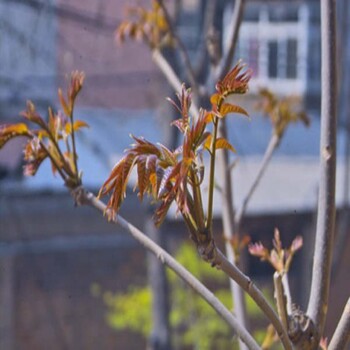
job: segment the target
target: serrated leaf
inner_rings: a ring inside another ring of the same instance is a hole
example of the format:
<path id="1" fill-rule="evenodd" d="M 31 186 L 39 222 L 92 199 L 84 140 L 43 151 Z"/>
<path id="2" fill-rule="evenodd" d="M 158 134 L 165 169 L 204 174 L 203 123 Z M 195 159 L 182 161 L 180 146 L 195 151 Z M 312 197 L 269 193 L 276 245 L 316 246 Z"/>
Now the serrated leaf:
<path id="1" fill-rule="evenodd" d="M 167 199 L 163 200 L 161 204 L 156 211 L 154 217 L 155 225 L 158 227 L 162 224 L 168 212 L 171 205 L 175 199 L 175 195 L 174 193 L 170 193 L 166 198 Z"/>
<path id="2" fill-rule="evenodd" d="M 240 60 L 231 71 L 227 73 L 227 75 L 220 81 L 216 85 L 216 89 L 221 96 L 227 96 L 234 93 L 241 94 L 245 93 L 248 89 L 248 83 L 252 75 L 252 71 L 248 70 L 244 71 L 245 66 Z"/>
<path id="3" fill-rule="evenodd" d="M 216 149 L 227 149 L 235 153 L 237 153 L 235 148 L 224 138 L 218 138 L 216 141 Z"/>
<path id="4" fill-rule="evenodd" d="M 158 144 L 161 149 L 162 156 L 162 160 L 166 163 L 164 164 L 170 166 L 176 164 L 176 156 L 165 146 L 161 144 Z"/>
<path id="5" fill-rule="evenodd" d="M 234 113 L 242 114 L 248 117 L 249 116 L 246 110 L 241 107 L 240 106 L 226 103 L 220 107 L 220 113 L 222 117 L 225 117 L 227 114 Z"/>
<path id="6" fill-rule="evenodd" d="M 146 166 L 146 159 L 148 159 L 144 156 L 139 156 L 141 157 L 138 157 L 137 165 L 138 183 L 139 191 L 139 195 L 138 195 L 141 201 L 143 200 L 143 197 L 148 185 L 149 180 L 148 177 Z"/>

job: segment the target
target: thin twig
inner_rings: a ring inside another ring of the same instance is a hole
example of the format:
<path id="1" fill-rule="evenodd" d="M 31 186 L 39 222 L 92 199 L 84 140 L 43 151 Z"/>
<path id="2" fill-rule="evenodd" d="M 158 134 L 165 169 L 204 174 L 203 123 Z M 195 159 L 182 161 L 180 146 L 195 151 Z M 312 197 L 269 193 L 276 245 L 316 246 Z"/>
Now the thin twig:
<path id="1" fill-rule="evenodd" d="M 273 133 L 266 150 L 264 155 L 259 169 L 255 175 L 255 177 L 245 197 L 239 210 L 237 210 L 235 217 L 235 226 L 236 231 L 239 231 L 242 219 L 246 211 L 248 204 L 258 185 L 263 176 L 264 173 L 271 159 L 274 152 L 278 146 L 280 141 L 280 137 L 277 134 Z"/>
<path id="2" fill-rule="evenodd" d="M 154 49 L 152 52 L 152 58 L 167 80 L 168 82 L 175 91 L 179 94 L 181 94 L 182 88 L 182 84 L 177 75 L 169 63 L 158 49 Z M 193 117 L 197 118 L 199 114 L 199 110 L 195 103 L 193 101 L 190 108 L 190 112 L 195 116 Z"/>
<path id="3" fill-rule="evenodd" d="M 72 148 L 73 152 L 73 159 L 75 170 L 74 168 L 75 174 L 75 178 L 78 184 L 79 182 L 79 175 L 78 170 L 77 157 L 76 144 L 74 126 L 74 118 L 73 114 L 74 106 L 74 101 L 70 112 L 69 117 L 71 125 L 72 130 L 71 131 Z"/>
<path id="4" fill-rule="evenodd" d="M 349 297 L 346 304 L 342 315 L 337 326 L 330 343 L 328 349 L 329 350 L 333 350 L 346 349 L 348 342 L 349 344 L 350 338 L 350 299 Z"/>
<path id="5" fill-rule="evenodd" d="M 201 41 L 197 50 L 196 55 L 197 58 L 194 70 L 195 70 L 195 75 L 199 77 L 207 73 L 206 73 L 209 58 L 208 55 L 208 34 L 214 27 L 214 20 L 217 13 L 217 9 L 219 1 L 217 0 L 212 0 L 206 2 L 204 13 L 203 24 L 202 32 Z"/>
<path id="6" fill-rule="evenodd" d="M 288 316 L 286 306 L 286 297 L 282 283 L 282 278 L 281 274 L 276 271 L 273 276 L 275 293 L 275 296 L 278 314 L 285 329 L 288 329 Z"/>
<path id="7" fill-rule="evenodd" d="M 215 177 L 215 168 L 216 148 L 216 144 L 218 128 L 219 118 L 215 115 L 213 123 L 214 127 L 211 145 L 210 148 L 210 163 L 209 180 L 208 201 L 207 218 L 207 222 L 206 224 L 208 231 L 212 232 L 213 203 L 214 195 L 215 180 L 214 175 Z"/>
<path id="8" fill-rule="evenodd" d="M 310 296 L 307 313 L 315 324 L 318 332 L 317 337 L 321 336 L 323 332 L 328 306 L 331 265 L 334 237 L 335 215 L 335 186 L 336 164 L 336 121 L 337 117 L 336 112 L 337 91 L 336 76 L 336 21 L 335 0 L 321 0 L 321 35 L 322 39 L 321 43 L 322 59 L 321 80 L 322 84 L 321 105 L 321 129 L 320 152 L 320 182 L 318 208 L 317 224 Z"/>
<path id="9" fill-rule="evenodd" d="M 162 9 L 166 21 L 171 35 L 175 43 L 179 50 L 179 52 L 183 61 L 186 72 L 190 83 L 192 88 L 196 92 L 197 96 L 199 91 L 196 77 L 192 66 L 191 61 L 186 48 L 180 37 L 178 36 L 174 27 L 173 22 L 165 5 L 164 4 L 163 0 L 157 0 L 157 2 Z"/>
<path id="10" fill-rule="evenodd" d="M 251 280 L 251 279 L 244 274 L 234 265 L 230 263 L 220 250 L 216 248 L 213 261 L 210 262 L 219 268 L 240 285 L 241 288 L 248 293 L 270 321 L 274 327 L 277 333 L 283 344 L 284 348 L 288 350 L 292 350 L 292 346 L 287 333 L 277 315 L 266 299 L 262 292 L 259 290 Z"/>
<path id="11" fill-rule="evenodd" d="M 239 31 L 240 26 L 243 19 L 243 13 L 245 2 L 245 0 L 236 0 L 235 5 L 230 22 L 228 28 L 228 46 L 227 50 L 225 50 L 222 61 L 219 66 L 215 75 L 217 80 L 221 80 L 225 76 L 229 70 L 232 63 L 235 50 L 238 39 Z"/>
<path id="12" fill-rule="evenodd" d="M 231 175 L 231 171 L 229 163 L 229 150 L 223 149 L 220 153 L 218 159 L 218 164 L 221 171 L 222 202 L 222 211 L 223 231 L 225 239 L 225 249 L 228 260 L 234 265 L 238 263 L 231 241 L 233 234 L 240 234 L 235 231 L 234 210 Z M 229 69 L 233 59 L 243 15 L 245 0 L 236 0 L 228 30 L 228 41 L 223 44 L 223 56 L 217 68 L 216 76 L 217 80 L 222 79 Z M 230 278 L 230 288 L 235 312 L 239 321 L 247 328 L 247 318 L 245 300 L 242 288 Z M 220 137 L 227 139 L 227 126 L 226 119 L 222 119 L 218 133 Z M 244 344 L 240 343 L 240 349 L 245 350 Z"/>
<path id="13" fill-rule="evenodd" d="M 231 175 L 231 171 L 229 163 L 229 155 L 228 150 L 224 149 L 218 153 L 218 162 L 220 177 L 222 180 L 220 184 L 222 188 L 221 194 L 222 202 L 222 211 L 221 213 L 223 225 L 223 233 L 225 240 L 225 250 L 228 260 L 233 264 L 239 264 L 239 263 L 231 243 L 233 234 L 239 234 L 233 230 L 235 230 L 234 219 L 234 212 L 232 188 Z M 236 282 L 230 279 L 230 288 L 234 307 L 234 311 L 240 321 L 243 325 L 247 325 L 247 320 L 245 300 L 244 298 L 243 291 Z M 227 138 L 226 120 L 224 119 L 220 121 L 219 137 Z M 244 350 L 244 346 L 240 345 L 241 350 Z"/>
<path id="14" fill-rule="evenodd" d="M 249 349 L 258 350 L 261 349 L 248 331 L 243 327 L 235 317 L 215 296 L 212 292 L 208 290 L 205 286 L 163 249 L 149 238 L 142 232 L 118 214 L 113 221 L 113 223 L 117 224 L 126 230 L 140 243 L 148 250 L 157 256 L 160 261 L 172 270 L 204 299 L 217 313 L 237 334 L 248 347 Z M 78 187 L 73 194 L 77 203 L 81 205 L 88 205 L 96 209 L 102 213 L 105 213 L 106 209 L 106 205 L 91 193 L 87 192 L 81 187 Z"/>

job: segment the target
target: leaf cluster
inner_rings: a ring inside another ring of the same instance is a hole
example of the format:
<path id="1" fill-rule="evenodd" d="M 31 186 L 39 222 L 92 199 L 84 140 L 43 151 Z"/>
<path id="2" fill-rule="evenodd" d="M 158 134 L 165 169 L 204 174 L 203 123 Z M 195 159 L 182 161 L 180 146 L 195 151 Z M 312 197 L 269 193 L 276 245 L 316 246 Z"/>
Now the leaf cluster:
<path id="1" fill-rule="evenodd" d="M 74 134 L 80 129 L 88 126 L 84 121 L 78 120 L 74 121 L 73 114 L 75 100 L 83 85 L 84 77 L 83 73 L 75 71 L 71 75 L 67 96 L 63 96 L 62 90 L 60 88 L 58 94 L 63 111 L 54 112 L 51 107 L 48 110 L 48 121 L 44 120 L 37 111 L 34 104 L 28 100 L 26 110 L 21 113 L 27 123 L 20 123 L 0 126 L 0 149 L 10 140 L 17 137 L 26 137 L 28 140 L 24 148 L 24 157 L 25 163 L 24 170 L 24 174 L 28 176 L 34 176 L 42 163 L 46 158 L 50 159 L 53 173 L 58 172 L 64 180 L 67 186 L 72 188 L 80 184 L 81 180 L 78 173 Z M 65 143 L 65 150 L 62 152 L 61 142 Z M 33 124 L 35 128 L 32 128 L 27 124 Z"/>
<path id="2" fill-rule="evenodd" d="M 203 207 L 201 189 L 205 169 L 203 161 L 203 154 L 206 150 L 214 159 L 216 150 L 225 148 L 234 152 L 234 147 L 224 138 L 217 138 L 216 131 L 219 119 L 226 117 L 230 113 L 241 113 L 247 116 L 247 112 L 238 106 L 225 102 L 226 97 L 233 93 L 244 93 L 247 89 L 247 85 L 250 75 L 246 73 L 241 73 L 243 66 L 239 62 L 217 86 L 217 92 L 211 97 L 212 109 L 208 111 L 201 109 L 197 119 L 190 115 L 191 97 L 191 90 L 183 85 L 181 93 L 177 95 L 178 101 L 169 100 L 181 116 L 171 124 L 180 130 L 182 137 L 182 145 L 173 151 L 159 143 L 155 144 L 140 137 L 131 136 L 135 142 L 126 152 L 122 159 L 115 165 L 100 191 L 99 196 L 110 195 L 107 214 L 110 219 L 114 218 L 126 196 L 127 185 L 134 168 L 137 173 L 137 183 L 135 187 L 139 190 L 138 195 L 141 201 L 145 195 L 151 196 L 155 201 L 160 203 L 155 213 L 155 224 L 160 225 L 163 221 L 172 203 L 176 203 L 178 209 L 194 237 L 199 231 L 203 232 L 208 225 L 208 221 L 205 217 Z"/>
<path id="3" fill-rule="evenodd" d="M 304 111 L 300 109 L 300 102 L 299 98 L 292 96 L 281 98 L 278 97 L 268 89 L 264 88 L 259 91 L 259 93 L 261 100 L 257 105 L 257 109 L 260 109 L 263 113 L 269 117 L 272 123 L 274 130 L 274 132 L 280 139 L 288 126 L 292 123 L 302 122 L 305 126 L 309 126 L 310 121 L 307 115 Z"/>
<path id="4" fill-rule="evenodd" d="M 236 348 L 235 341 L 229 328 L 222 320 L 217 318 L 213 309 L 190 289 L 183 285 L 171 270 L 167 270 L 170 284 L 171 298 L 170 324 L 172 329 L 174 347 L 195 347 L 201 350 L 207 350 L 215 348 L 226 349 Z M 146 337 L 150 335 L 151 329 L 151 312 L 152 294 L 149 287 L 132 287 L 125 293 L 112 294 L 108 291 L 102 295 L 108 308 L 107 319 L 110 326 L 117 330 L 131 330 Z M 208 284 L 215 285 L 216 289 L 215 295 L 230 309 L 232 302 L 230 292 L 225 284 L 226 280 L 224 275 L 219 273 L 207 264 L 203 264 L 190 243 L 182 243 L 174 257 L 199 279 Z M 248 295 L 247 302 L 250 316 L 259 319 L 262 315 L 259 309 Z"/>
<path id="5" fill-rule="evenodd" d="M 171 37 L 168 24 L 162 8 L 157 1 L 153 0 L 151 9 L 148 10 L 141 6 L 127 7 L 127 18 L 121 22 L 116 31 L 116 38 L 119 43 L 123 43 L 127 37 L 136 40 L 144 41 L 152 48 L 158 47 L 171 44 Z"/>
<path id="6" fill-rule="evenodd" d="M 276 227 L 274 234 L 273 244 L 273 248 L 269 251 L 261 242 L 253 243 L 249 245 L 249 251 L 251 255 L 258 257 L 263 261 L 266 261 L 270 263 L 276 271 L 280 273 L 281 275 L 288 272 L 290 268 L 292 260 L 296 252 L 301 248 L 303 244 L 303 240 L 301 236 L 297 236 L 293 241 L 290 247 L 286 249 L 282 247 L 282 244 L 279 231 Z"/>

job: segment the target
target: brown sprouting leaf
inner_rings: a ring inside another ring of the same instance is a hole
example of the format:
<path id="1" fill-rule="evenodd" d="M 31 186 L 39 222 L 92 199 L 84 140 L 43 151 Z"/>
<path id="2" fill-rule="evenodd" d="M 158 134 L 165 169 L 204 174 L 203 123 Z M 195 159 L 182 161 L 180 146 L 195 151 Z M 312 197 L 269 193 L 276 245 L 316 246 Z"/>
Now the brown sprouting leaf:
<path id="1" fill-rule="evenodd" d="M 182 84 L 182 89 L 181 94 L 176 94 L 179 101 L 179 105 L 169 98 L 167 99 L 176 109 L 181 115 L 182 119 L 178 119 L 171 123 L 171 125 L 173 125 L 177 127 L 180 131 L 180 132 L 185 133 L 187 130 L 189 126 L 189 112 L 191 104 L 191 90 L 190 88 L 186 88 L 185 84 Z"/>
<path id="2" fill-rule="evenodd" d="M 269 253 L 268 249 L 264 247 L 264 245 L 260 242 L 256 242 L 258 243 L 253 243 L 249 244 L 248 249 L 250 254 L 254 256 L 258 257 L 263 261 L 268 260 L 269 258 Z"/>
<path id="3" fill-rule="evenodd" d="M 46 123 L 36 111 L 34 104 L 30 101 L 27 101 L 26 110 L 20 113 L 23 117 L 32 122 L 40 126 L 41 128 L 46 129 Z"/>
<path id="4" fill-rule="evenodd" d="M 16 124 L 4 125 L 0 126 L 0 149 L 10 140 L 15 137 L 22 136 L 30 137 L 30 132 L 26 124 L 22 123 L 18 123 Z"/>
<path id="5" fill-rule="evenodd" d="M 139 193 L 138 195 L 141 201 L 143 200 L 143 197 L 146 190 L 148 186 L 149 182 L 148 170 L 146 169 L 147 156 L 142 156 L 142 155 L 138 157 L 137 167 L 138 181 Z"/>
<path id="6" fill-rule="evenodd" d="M 84 127 L 89 127 L 89 125 L 85 122 L 80 120 L 76 120 L 75 122 L 74 120 L 73 129 L 74 131 L 78 131 L 80 129 Z M 67 122 L 64 128 L 67 135 L 70 135 L 72 132 L 72 127 L 70 122 Z"/>
<path id="7" fill-rule="evenodd" d="M 210 101 L 212 105 L 219 105 L 223 98 L 220 94 L 216 93 L 215 92 L 212 96 L 211 94 Z"/>
<path id="8" fill-rule="evenodd" d="M 70 104 L 70 110 L 72 111 L 75 99 L 81 90 L 82 89 L 85 78 L 85 76 L 84 72 L 74 71 L 71 74 L 70 81 L 70 85 L 68 91 L 68 96 Z"/>
<path id="9" fill-rule="evenodd" d="M 278 229 L 276 227 L 274 233 L 273 245 L 278 254 L 280 254 L 282 251 L 282 243 L 280 237 L 280 233 Z"/>
<path id="10" fill-rule="evenodd" d="M 252 74 L 252 70 L 244 70 L 246 66 L 239 61 L 229 73 L 220 81 L 216 85 L 216 89 L 220 96 L 225 97 L 231 94 L 243 94 L 247 92 L 248 88 L 248 83 L 250 79 Z"/>
<path id="11" fill-rule="evenodd" d="M 282 274 L 288 272 L 294 255 L 296 251 L 300 249 L 302 245 L 302 237 L 298 236 L 294 239 L 290 248 L 288 249 L 283 248 L 279 230 L 276 228 L 274 232 L 273 246 L 274 248 L 269 251 L 259 242 L 249 246 L 249 250 L 251 254 L 256 256 L 261 257 L 261 260 L 265 260 L 269 262 L 274 268 L 278 272 Z"/>
<path id="12" fill-rule="evenodd" d="M 119 43 L 123 43 L 128 36 L 132 39 L 143 40 L 152 48 L 163 46 L 166 44 L 171 44 L 170 34 L 168 25 L 162 9 L 159 5 L 157 1 L 153 0 L 151 9 L 146 9 L 142 6 L 129 7 L 127 10 L 127 17 L 118 27 L 115 33 L 116 41 Z"/>
<path id="13" fill-rule="evenodd" d="M 236 153 L 236 149 L 224 138 L 218 138 L 216 141 L 216 149 L 227 149 L 233 152 L 234 153 Z"/>
<path id="14" fill-rule="evenodd" d="M 68 116 L 71 114 L 71 110 L 70 107 L 67 102 L 63 95 L 62 89 L 60 87 L 58 90 L 58 94 L 60 102 L 62 108 L 64 113 Z"/>
<path id="15" fill-rule="evenodd" d="M 48 156 L 48 153 L 43 148 L 41 145 L 40 141 L 38 138 L 34 138 L 30 140 L 29 140 L 26 145 L 24 149 L 24 159 L 26 163 L 24 167 L 24 175 L 27 176 L 34 176 L 42 163 Z"/>
<path id="16" fill-rule="evenodd" d="M 292 123 L 302 122 L 306 126 L 310 125 L 310 121 L 308 117 L 305 112 L 301 109 L 302 107 L 300 99 L 292 96 L 282 98 L 278 98 L 277 96 L 267 89 L 261 89 L 259 93 L 261 100 L 256 107 L 269 117 L 272 123 L 275 134 L 281 137 L 288 126 Z"/>
<path id="17" fill-rule="evenodd" d="M 246 110 L 241 107 L 240 106 L 227 103 L 223 103 L 225 104 L 222 104 L 219 110 L 219 113 L 221 117 L 225 117 L 227 114 L 234 113 L 242 114 L 248 117 L 249 116 Z"/>

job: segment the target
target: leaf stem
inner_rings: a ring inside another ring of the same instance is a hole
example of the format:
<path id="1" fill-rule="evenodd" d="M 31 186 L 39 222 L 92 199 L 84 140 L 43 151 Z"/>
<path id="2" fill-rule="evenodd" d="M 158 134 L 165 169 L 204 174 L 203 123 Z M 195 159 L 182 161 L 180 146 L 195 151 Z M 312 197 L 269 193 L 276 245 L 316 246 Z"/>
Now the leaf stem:
<path id="1" fill-rule="evenodd" d="M 196 216 L 196 219 L 199 231 L 203 232 L 205 228 L 205 222 L 203 210 L 203 205 L 200 187 L 199 180 L 197 174 L 196 174 L 194 169 L 192 167 L 191 172 L 191 176 L 193 195 L 194 204 L 194 208 Z"/>
<path id="2" fill-rule="evenodd" d="M 80 183 L 78 171 L 77 159 L 76 146 L 75 138 L 74 123 L 74 118 L 73 113 L 74 107 L 74 103 L 73 101 L 71 111 L 69 115 L 69 117 L 71 124 L 72 131 L 71 134 L 72 144 L 73 158 L 75 170 L 75 172 L 74 176 L 78 186 Z"/>
<path id="3" fill-rule="evenodd" d="M 273 276 L 274 283 L 275 295 L 276 303 L 279 316 L 283 325 L 285 329 L 288 329 L 288 316 L 286 306 L 286 298 L 282 282 L 282 278 L 281 274 L 276 271 Z"/>
<path id="4" fill-rule="evenodd" d="M 50 130 L 46 125 L 44 128 L 44 129 L 47 133 L 49 138 L 53 144 L 58 153 L 59 157 L 60 157 L 63 164 L 68 166 L 64 166 L 64 169 L 68 175 L 74 177 L 75 175 L 71 170 L 65 159 L 59 146 L 59 144 L 54 136 Z M 42 143 L 41 141 L 42 145 L 45 145 Z M 51 156 L 50 159 L 52 159 Z M 46 150 L 46 147 L 45 148 Z M 48 150 L 47 151 L 48 153 Z"/>
<path id="5" fill-rule="evenodd" d="M 66 183 L 67 178 L 65 174 L 63 172 L 61 168 L 58 164 L 55 159 L 51 154 L 50 152 L 44 143 L 40 140 L 41 147 L 43 148 L 52 162 L 56 168 L 56 169 L 62 178 L 65 183 Z M 57 148 L 58 150 L 58 147 Z M 64 162 L 64 159 L 63 160 Z"/>
<path id="6" fill-rule="evenodd" d="M 209 181 L 208 204 L 207 221 L 206 226 L 208 231 L 211 232 L 212 230 L 213 204 L 213 200 L 215 184 L 215 168 L 216 146 L 216 142 L 218 130 L 219 118 L 216 116 L 214 116 L 213 124 L 214 126 L 212 141 L 210 149 L 210 168 Z"/>

